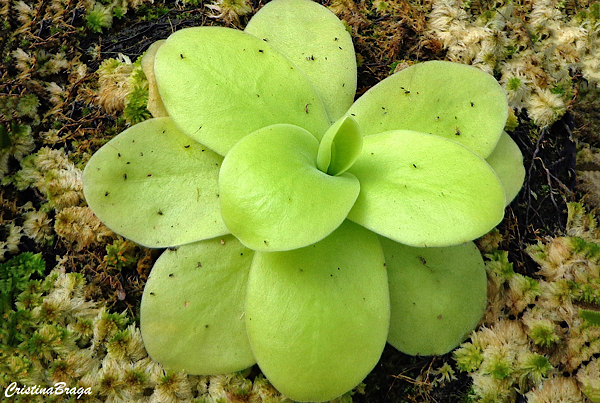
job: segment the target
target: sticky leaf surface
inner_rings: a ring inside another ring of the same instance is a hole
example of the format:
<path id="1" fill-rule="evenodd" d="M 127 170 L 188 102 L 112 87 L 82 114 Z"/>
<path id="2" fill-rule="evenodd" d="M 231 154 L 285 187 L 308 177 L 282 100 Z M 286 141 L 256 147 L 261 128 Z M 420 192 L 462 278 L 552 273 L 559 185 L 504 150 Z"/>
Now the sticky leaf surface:
<path id="1" fill-rule="evenodd" d="M 229 233 L 221 218 L 218 196 L 218 174 L 223 158 L 181 133 L 174 125 L 169 117 L 147 120 L 126 130 L 111 140 L 94 154 L 86 166 L 83 176 L 84 194 L 90 207 L 100 220 L 117 233 L 147 247 L 164 247 L 178 245 Z"/>
<path id="2" fill-rule="evenodd" d="M 228 373 L 245 369 L 255 363 L 246 334 L 244 316 L 244 304 L 247 279 L 254 252 L 242 246 L 232 235 L 181 246 L 176 250 L 166 250 L 154 265 L 145 287 L 141 305 L 141 330 L 145 347 L 152 358 L 172 370 L 201 375 Z"/>
<path id="3" fill-rule="evenodd" d="M 262 7 L 249 22 L 245 31 L 261 39 L 266 40 L 298 66 L 308 77 L 321 97 L 332 122 L 340 118 L 352 104 L 355 96 L 357 71 L 355 54 L 351 37 L 343 24 L 331 11 L 317 3 L 309 0 L 275 0 Z"/>
<path id="4" fill-rule="evenodd" d="M 508 106 L 505 93 L 493 77 L 471 66 L 442 61 L 431 61 L 414 65 L 385 79 L 361 96 L 349 109 L 348 114 L 355 117 L 365 136 L 398 129 L 410 130 L 439 135 L 462 143 L 484 158 L 492 152 L 504 128 L 508 114 Z"/>
<path id="5" fill-rule="evenodd" d="M 468 241 L 483 235 L 500 222 L 503 216 L 505 199 L 502 187 L 496 175 L 486 162 L 461 144 L 438 136 L 408 131 L 393 131 L 365 137 L 361 154 L 349 171 L 360 180 L 361 190 L 348 218 L 380 234 L 402 243 L 414 246 L 448 246 Z"/>
<path id="6" fill-rule="evenodd" d="M 316 166 L 318 143 L 312 135 L 300 127 L 289 125 L 273 125 L 254 132 L 238 142 L 226 156 L 220 172 L 219 183 L 222 216 L 229 230 L 247 246 L 255 250 L 268 251 L 288 250 L 303 247 L 321 240 L 338 227 L 346 217 L 358 195 L 360 185 L 354 176 L 346 173 L 335 177 L 322 172 Z"/>
<path id="7" fill-rule="evenodd" d="M 161 97 L 169 115 L 184 133 L 224 156 L 236 142 L 253 131 L 272 124 L 285 123 L 297 125 L 304 128 L 320 139 L 330 125 L 320 98 L 305 75 L 290 61 L 266 42 L 242 31 L 219 27 L 193 27 L 174 32 L 157 51 L 155 63 L 155 74 Z"/>
<path id="8" fill-rule="evenodd" d="M 375 234 L 347 220 L 336 231 L 319 243 L 293 251 L 269 253 L 256 252 L 249 278 L 246 307 L 247 329 L 253 351 L 262 371 L 280 392 L 296 401 L 325 401 L 333 399 L 356 386 L 376 365 L 385 344 L 389 321 L 388 285 L 381 248 Z"/>
<path id="9" fill-rule="evenodd" d="M 382 237 L 380 241 L 384 251 L 390 286 L 391 315 L 388 342 L 402 352 L 412 355 L 442 355 L 459 345 L 477 325 L 485 310 L 487 294 L 487 282 L 484 262 L 474 242 L 443 248 L 418 248 L 406 246 Z"/>

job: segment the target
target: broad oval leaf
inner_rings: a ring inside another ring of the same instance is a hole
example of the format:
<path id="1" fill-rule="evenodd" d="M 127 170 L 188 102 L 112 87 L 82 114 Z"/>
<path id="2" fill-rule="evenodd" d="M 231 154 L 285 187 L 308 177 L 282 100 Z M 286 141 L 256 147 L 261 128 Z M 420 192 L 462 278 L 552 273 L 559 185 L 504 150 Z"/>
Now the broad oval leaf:
<path id="1" fill-rule="evenodd" d="M 505 198 L 501 183 L 494 172 L 486 162 L 470 150 L 459 143 L 438 136 L 408 131 L 392 131 L 365 137 L 361 155 L 348 171 L 357 177 L 361 185 L 361 190 L 348 218 L 384 236 L 405 244 L 415 246 L 449 246 L 472 240 L 486 233 L 503 219 Z"/>
<path id="2" fill-rule="evenodd" d="M 474 67 L 445 61 L 430 61 L 414 65 L 383 80 L 364 94 L 352 105 L 347 114 L 354 116 L 365 136 L 393 130 L 409 130 L 438 135 L 460 142 L 484 158 L 492 152 L 504 128 L 508 115 L 508 106 L 504 90 L 492 76 Z"/>
<path id="3" fill-rule="evenodd" d="M 353 103 L 356 90 L 357 67 L 352 39 L 344 25 L 331 11 L 317 3 L 309 0 L 275 0 L 268 3 L 255 14 L 246 26 L 245 31 L 261 39 L 265 39 L 299 67 L 308 77 L 321 97 L 332 122 L 338 120 Z"/>
<path id="4" fill-rule="evenodd" d="M 497 145 L 493 152 L 486 159 L 500 179 L 504 189 L 506 198 L 505 204 L 508 205 L 518 194 L 523 184 L 525 177 L 525 169 L 523 163 L 523 156 L 518 146 L 506 132 L 503 132 Z"/>
<path id="5" fill-rule="evenodd" d="M 174 250 L 166 250 L 156 262 L 146 283 L 142 299 L 140 325 L 145 347 L 151 357 L 169 369 L 199 375 L 221 374 L 242 370 L 255 363 L 246 333 L 244 314 L 245 295 L 248 275 L 254 252 L 246 248 L 233 236 L 229 235 L 182 246 Z"/>
<path id="6" fill-rule="evenodd" d="M 218 174 L 223 158 L 180 132 L 168 117 L 147 120 L 126 130 L 111 140 L 92 156 L 83 172 L 84 194 L 89 206 L 99 219 L 115 232 L 140 244 L 149 247 L 165 247 L 179 245 L 222 235 L 229 233 L 221 217 L 218 196 Z"/>
<path id="7" fill-rule="evenodd" d="M 391 318 L 388 342 L 402 352 L 412 355 L 440 355 L 448 352 L 460 344 L 477 325 L 483 315 L 487 301 L 487 282 L 484 262 L 479 251 L 473 242 L 454 246 L 438 248 L 416 248 L 400 244 L 381 236 L 380 240 L 384 252 L 390 287 Z"/>
<path id="8" fill-rule="evenodd" d="M 317 158 L 317 167 L 322 171 L 332 175 L 339 175 L 345 172 L 353 164 L 360 154 L 362 147 L 363 139 L 359 128 L 355 120 L 348 116 L 345 116 L 333 124 L 323 137 L 320 143 Z"/>
<path id="9" fill-rule="evenodd" d="M 236 144 L 225 157 L 219 176 L 219 189 L 222 215 L 227 228 L 247 246 L 255 250 L 266 251 L 280 251 L 303 247 L 319 241 L 328 235 L 344 221 L 358 195 L 360 186 L 356 177 L 347 173 L 334 177 L 320 171 L 315 164 L 319 145 L 312 135 L 300 127 L 284 124 L 267 127 L 250 134 Z"/>
<path id="10" fill-rule="evenodd" d="M 186 134 L 224 156 L 236 142 L 251 132 L 272 124 L 287 123 L 302 127 L 312 133 L 319 141 L 329 126 L 329 121 L 321 100 L 305 75 L 290 61 L 266 42 L 242 31 L 219 27 L 194 27 L 180 30 L 172 34 L 157 52 L 154 69 L 160 94 L 167 111 L 179 128 Z"/>
<path id="11" fill-rule="evenodd" d="M 278 390 L 291 399 L 299 401 L 325 401 L 330 400 L 352 389 L 371 371 L 378 361 L 385 344 L 389 321 L 388 283 L 382 252 L 376 235 L 347 220 L 334 232 L 319 243 L 294 251 L 267 253 L 256 252 L 249 276 L 246 307 L 246 323 L 251 346 L 261 370 Z"/>

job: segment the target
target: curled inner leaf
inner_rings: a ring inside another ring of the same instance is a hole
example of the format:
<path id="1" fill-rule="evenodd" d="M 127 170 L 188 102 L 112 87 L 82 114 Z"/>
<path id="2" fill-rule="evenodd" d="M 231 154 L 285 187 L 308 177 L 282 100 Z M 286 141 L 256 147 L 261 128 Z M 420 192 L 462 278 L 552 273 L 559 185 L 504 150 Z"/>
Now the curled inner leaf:
<path id="1" fill-rule="evenodd" d="M 317 159 L 317 167 L 322 171 L 332 175 L 339 175 L 345 172 L 357 159 L 361 151 L 363 142 L 362 135 L 355 120 L 349 116 L 345 116 L 333 124 L 323 137 L 320 144 Z"/>
<path id="2" fill-rule="evenodd" d="M 247 246 L 255 250 L 266 251 L 277 251 L 294 249 L 312 244 L 326 237 L 343 222 L 355 201 L 360 187 L 357 178 L 347 172 L 333 177 L 319 170 L 316 161 L 319 144 L 312 134 L 299 127 L 285 124 L 269 126 L 253 133 L 240 140 L 225 157 L 219 176 L 219 188 L 222 216 L 228 229 Z"/>

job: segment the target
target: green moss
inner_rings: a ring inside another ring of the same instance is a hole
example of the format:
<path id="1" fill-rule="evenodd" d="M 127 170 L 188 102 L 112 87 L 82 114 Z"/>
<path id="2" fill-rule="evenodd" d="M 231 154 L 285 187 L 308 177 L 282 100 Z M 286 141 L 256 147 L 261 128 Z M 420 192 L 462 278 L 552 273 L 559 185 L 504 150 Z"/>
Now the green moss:
<path id="1" fill-rule="evenodd" d="M 40 276 L 44 273 L 45 267 L 45 263 L 40 254 L 34 254 L 30 252 L 26 252 L 14 257 L 5 263 L 0 264 L 0 316 L 9 310 L 13 308 L 12 302 L 16 295 L 20 294 L 29 286 L 32 276 Z"/>

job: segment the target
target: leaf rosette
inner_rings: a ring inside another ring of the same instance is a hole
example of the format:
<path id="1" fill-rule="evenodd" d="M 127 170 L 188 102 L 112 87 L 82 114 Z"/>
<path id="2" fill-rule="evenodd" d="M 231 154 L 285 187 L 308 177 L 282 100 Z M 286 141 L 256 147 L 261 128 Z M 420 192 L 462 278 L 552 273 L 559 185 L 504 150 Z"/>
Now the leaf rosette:
<path id="1" fill-rule="evenodd" d="M 185 28 L 154 45 L 142 62 L 151 87 L 148 107 L 155 117 L 128 128 L 93 154 L 84 171 L 84 192 L 89 206 L 106 225 L 123 236 L 148 247 L 168 249 L 158 258 L 147 282 L 141 305 L 141 330 L 149 355 L 169 368 L 204 375 L 238 371 L 257 363 L 276 388 L 294 400 L 323 401 L 338 397 L 358 384 L 376 364 L 387 341 L 407 354 L 442 354 L 457 346 L 478 323 L 487 302 L 484 264 L 472 241 L 501 222 L 505 207 L 520 190 L 524 174 L 520 150 L 503 130 L 508 110 L 505 94 L 494 78 L 472 67 L 441 61 L 418 63 L 380 82 L 354 102 L 356 66 L 352 40 L 341 21 L 325 8 L 309 0 L 274 0 L 262 8 L 250 21 L 245 31 L 216 27 Z"/>

